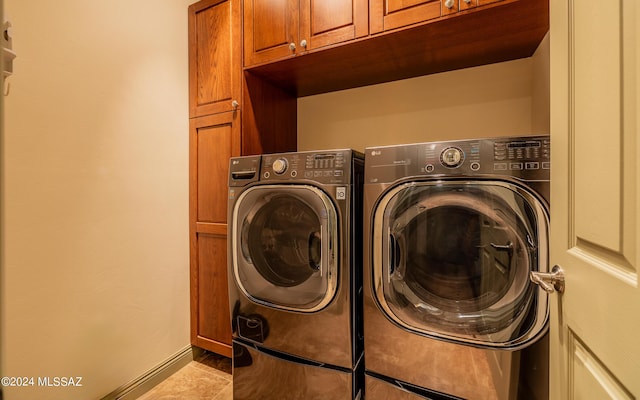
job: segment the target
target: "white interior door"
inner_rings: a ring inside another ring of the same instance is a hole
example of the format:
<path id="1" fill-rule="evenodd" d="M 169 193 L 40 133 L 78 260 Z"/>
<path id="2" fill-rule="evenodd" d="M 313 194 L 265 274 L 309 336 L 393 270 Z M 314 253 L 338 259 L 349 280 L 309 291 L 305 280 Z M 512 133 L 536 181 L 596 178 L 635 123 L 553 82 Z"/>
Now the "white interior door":
<path id="1" fill-rule="evenodd" d="M 640 103 L 637 98 L 640 93 L 640 4 L 634 0 L 551 0 L 551 134 L 552 138 L 551 265 L 561 265 L 566 275 L 566 292 L 551 296 L 551 398 L 556 400 L 575 399 L 640 399 L 640 290 L 638 282 L 640 263 L 640 149 L 639 133 Z"/>

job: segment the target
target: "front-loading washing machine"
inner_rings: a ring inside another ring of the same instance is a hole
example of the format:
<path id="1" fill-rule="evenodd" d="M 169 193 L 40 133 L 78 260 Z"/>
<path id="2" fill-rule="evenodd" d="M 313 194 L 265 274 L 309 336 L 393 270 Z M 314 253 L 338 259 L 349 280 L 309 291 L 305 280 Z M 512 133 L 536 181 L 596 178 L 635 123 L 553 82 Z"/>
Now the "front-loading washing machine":
<path id="1" fill-rule="evenodd" d="M 361 399 L 363 382 L 362 261 L 362 212 L 363 154 L 347 149 L 273 154 L 232 158 L 230 162 L 229 193 L 229 287 L 233 334 L 233 399 Z"/>
<path id="2" fill-rule="evenodd" d="M 548 293 L 530 281 L 530 272 L 548 272 L 550 149 L 550 136 L 529 136 L 425 143 L 367 148 L 365 152 L 364 219 L 364 257 L 365 391 L 367 399 L 548 399 Z"/>

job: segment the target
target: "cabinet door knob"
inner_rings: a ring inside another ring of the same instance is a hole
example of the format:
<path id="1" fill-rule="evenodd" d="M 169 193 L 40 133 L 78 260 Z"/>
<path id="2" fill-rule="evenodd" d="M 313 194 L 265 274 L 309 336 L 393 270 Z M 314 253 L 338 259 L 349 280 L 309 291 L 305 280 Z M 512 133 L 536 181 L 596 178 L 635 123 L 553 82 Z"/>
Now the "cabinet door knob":
<path id="1" fill-rule="evenodd" d="M 449 8 L 449 9 L 453 8 L 454 4 L 454 0 L 446 0 L 445 3 L 445 7 Z"/>
<path id="2" fill-rule="evenodd" d="M 292 43 L 289 44 L 289 47 L 291 51 L 295 51 L 296 49 L 296 44 L 292 42 Z"/>
<path id="3" fill-rule="evenodd" d="M 233 100 L 231 103 L 233 109 L 237 109 L 239 105 L 239 104 L 237 100 Z"/>
<path id="4" fill-rule="evenodd" d="M 307 47 L 307 43 L 306 39 L 303 39 L 300 43 L 301 47 L 305 48 Z"/>
<path id="5" fill-rule="evenodd" d="M 465 0 L 463 1 L 467 4 L 470 4 L 472 0 Z"/>

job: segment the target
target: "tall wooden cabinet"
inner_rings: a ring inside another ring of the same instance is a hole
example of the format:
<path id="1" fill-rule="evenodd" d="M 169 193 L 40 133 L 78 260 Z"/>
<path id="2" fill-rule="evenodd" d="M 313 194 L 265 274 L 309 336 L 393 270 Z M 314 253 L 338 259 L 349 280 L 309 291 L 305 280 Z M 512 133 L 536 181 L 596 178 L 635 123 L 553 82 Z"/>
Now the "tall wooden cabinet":
<path id="1" fill-rule="evenodd" d="M 229 158 L 235 156 L 296 150 L 296 99 L 273 85 L 242 72 L 242 0 L 202 0 L 191 5 L 188 10 L 189 34 L 189 107 L 190 125 L 189 190 L 191 322 L 191 341 L 193 345 L 230 357 L 231 353 L 231 325 L 228 299 L 227 258 L 227 194 Z"/>
<path id="2" fill-rule="evenodd" d="M 229 157 L 241 155 L 240 107 L 241 93 L 241 61 L 240 0 L 204 0 L 190 6 L 188 11 L 189 29 L 189 99 L 190 123 L 190 163 L 189 167 L 190 183 L 190 270 L 191 304 L 191 341 L 193 345 L 231 357 L 231 330 L 229 312 L 227 280 L 227 193 L 226 187 Z"/>

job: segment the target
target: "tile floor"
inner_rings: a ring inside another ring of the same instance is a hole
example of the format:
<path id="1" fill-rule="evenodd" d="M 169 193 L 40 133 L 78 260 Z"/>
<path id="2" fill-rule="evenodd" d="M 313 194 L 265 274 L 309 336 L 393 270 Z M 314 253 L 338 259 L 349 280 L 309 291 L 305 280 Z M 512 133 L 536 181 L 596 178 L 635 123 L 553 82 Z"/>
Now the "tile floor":
<path id="1" fill-rule="evenodd" d="M 232 389 L 231 360 L 213 353 L 206 352 L 140 397 L 139 400 L 171 400 L 175 399 L 186 400 L 233 400 Z"/>

